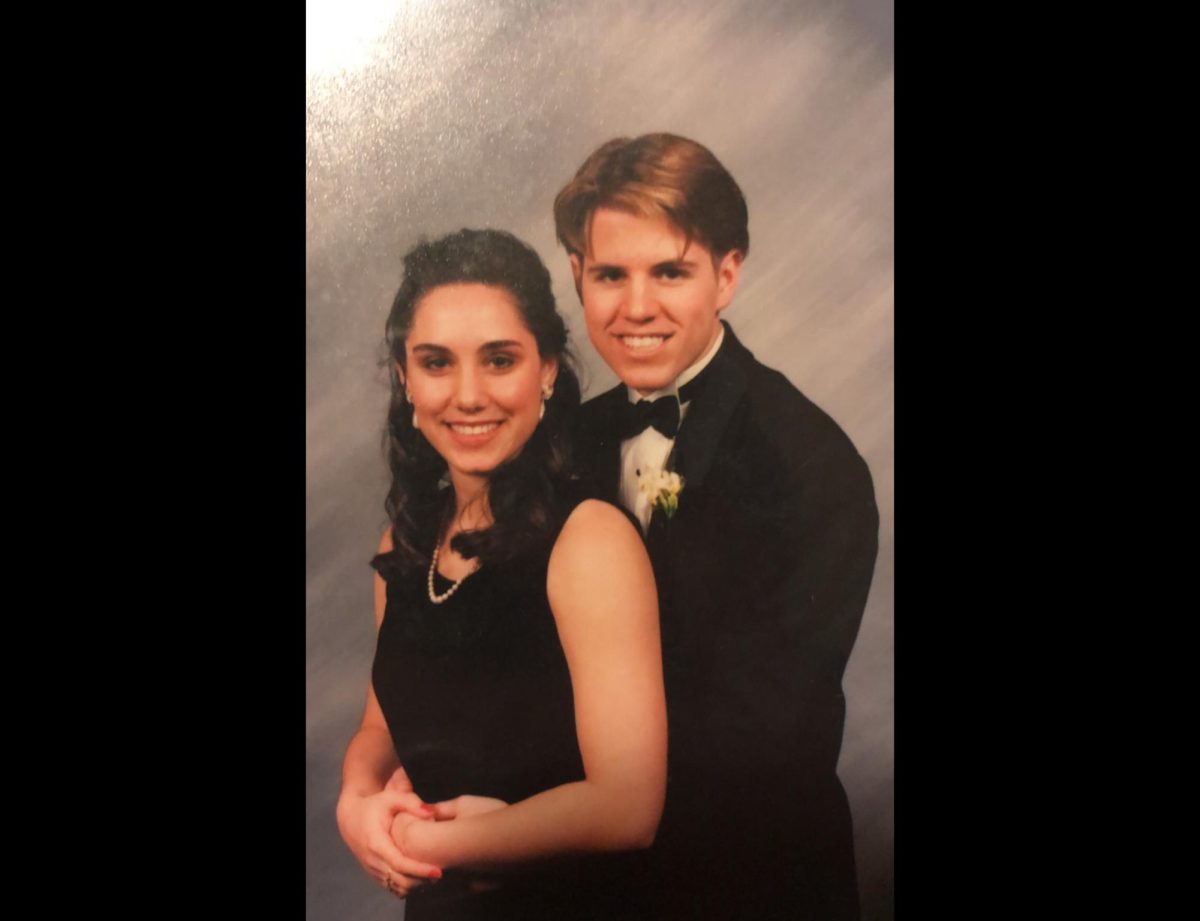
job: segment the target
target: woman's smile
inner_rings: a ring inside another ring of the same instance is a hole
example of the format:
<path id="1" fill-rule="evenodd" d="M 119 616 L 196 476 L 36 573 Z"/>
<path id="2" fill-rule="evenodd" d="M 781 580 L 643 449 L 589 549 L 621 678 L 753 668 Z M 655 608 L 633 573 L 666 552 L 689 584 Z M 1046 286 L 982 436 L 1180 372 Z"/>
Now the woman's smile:
<path id="1" fill-rule="evenodd" d="M 467 423 L 445 422 L 444 425 L 449 428 L 456 441 L 466 447 L 473 447 L 485 444 L 504 422 L 501 420 L 489 422 L 473 422 Z"/>

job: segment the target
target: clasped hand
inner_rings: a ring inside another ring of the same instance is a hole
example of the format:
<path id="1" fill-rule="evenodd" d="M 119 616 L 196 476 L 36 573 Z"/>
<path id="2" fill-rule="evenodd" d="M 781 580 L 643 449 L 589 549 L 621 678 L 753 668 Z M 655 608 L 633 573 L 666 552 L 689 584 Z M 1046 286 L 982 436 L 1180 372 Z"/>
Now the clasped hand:
<path id="1" fill-rule="evenodd" d="M 367 873 L 399 898 L 404 898 L 418 887 L 441 878 L 443 872 L 436 865 L 419 860 L 406 853 L 410 828 L 415 823 L 450 821 L 496 810 L 508 805 L 501 800 L 466 795 L 439 803 L 427 804 L 416 794 L 404 769 L 399 767 L 380 792 L 366 796 L 346 798 L 339 803 L 337 813 L 339 828 L 348 845 Z"/>
<path id="2" fill-rule="evenodd" d="M 508 803 L 495 798 L 467 795 L 462 795 L 453 799 L 431 804 L 435 821 L 441 823 L 487 814 L 506 807 Z M 428 821 L 424 816 L 402 812 L 395 815 L 391 829 L 392 841 L 405 854 L 424 853 L 416 840 L 421 834 L 423 826 L 427 827 Z M 497 884 L 488 878 L 473 876 L 466 881 L 470 891 L 480 892 L 495 888 Z"/>

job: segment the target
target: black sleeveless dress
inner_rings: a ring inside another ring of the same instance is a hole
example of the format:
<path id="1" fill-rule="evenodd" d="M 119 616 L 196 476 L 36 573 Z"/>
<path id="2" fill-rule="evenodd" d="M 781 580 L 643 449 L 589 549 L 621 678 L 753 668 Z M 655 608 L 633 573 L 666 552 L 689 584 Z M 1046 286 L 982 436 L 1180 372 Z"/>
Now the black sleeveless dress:
<path id="1" fill-rule="evenodd" d="M 481 569 L 467 578 L 445 603 L 434 605 L 427 596 L 427 572 L 402 574 L 392 554 L 377 555 L 371 562 L 387 582 L 387 602 L 373 666 L 373 685 L 400 760 L 422 800 L 434 802 L 465 794 L 495 797 L 511 804 L 553 787 L 585 778 L 576 737 L 570 676 L 547 597 L 546 578 L 552 540 L 510 565 Z M 471 894 L 463 874 L 450 869 L 438 883 L 420 888 L 407 899 L 407 921 L 624 917 L 620 893 L 627 859 L 618 855 L 557 860 L 533 870 L 502 875 L 498 890 Z M 559 511 L 558 529 L 578 503 L 577 499 Z M 441 595 L 452 583 L 437 574 L 434 589 Z"/>

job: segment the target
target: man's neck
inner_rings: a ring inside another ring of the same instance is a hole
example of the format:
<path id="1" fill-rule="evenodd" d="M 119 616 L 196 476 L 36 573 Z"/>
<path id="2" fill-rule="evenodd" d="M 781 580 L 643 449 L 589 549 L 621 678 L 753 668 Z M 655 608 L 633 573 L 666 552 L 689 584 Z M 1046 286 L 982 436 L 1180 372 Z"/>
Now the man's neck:
<path id="1" fill-rule="evenodd" d="M 653 400 L 666 395 L 678 394 L 679 389 L 695 378 L 714 358 L 722 345 L 725 335 L 724 324 L 719 323 L 717 336 L 713 342 L 699 359 L 681 373 L 677 379 L 667 387 L 654 391 L 643 392 L 627 387 L 628 396 L 631 402 L 636 402 L 643 399 Z"/>

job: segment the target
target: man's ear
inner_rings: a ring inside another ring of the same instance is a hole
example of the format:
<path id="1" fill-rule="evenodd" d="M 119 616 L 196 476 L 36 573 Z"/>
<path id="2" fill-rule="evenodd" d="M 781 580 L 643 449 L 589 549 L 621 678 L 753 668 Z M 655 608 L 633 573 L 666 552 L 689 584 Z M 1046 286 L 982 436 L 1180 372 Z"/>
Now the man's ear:
<path id="1" fill-rule="evenodd" d="M 582 274 L 583 270 L 582 261 L 578 254 L 570 253 L 569 258 L 576 291 L 581 303 L 582 303 Z"/>
<path id="2" fill-rule="evenodd" d="M 717 312 L 725 309 L 731 302 L 736 291 L 744 258 L 741 251 L 734 249 L 725 254 L 721 259 L 716 268 L 717 288 Z"/>

